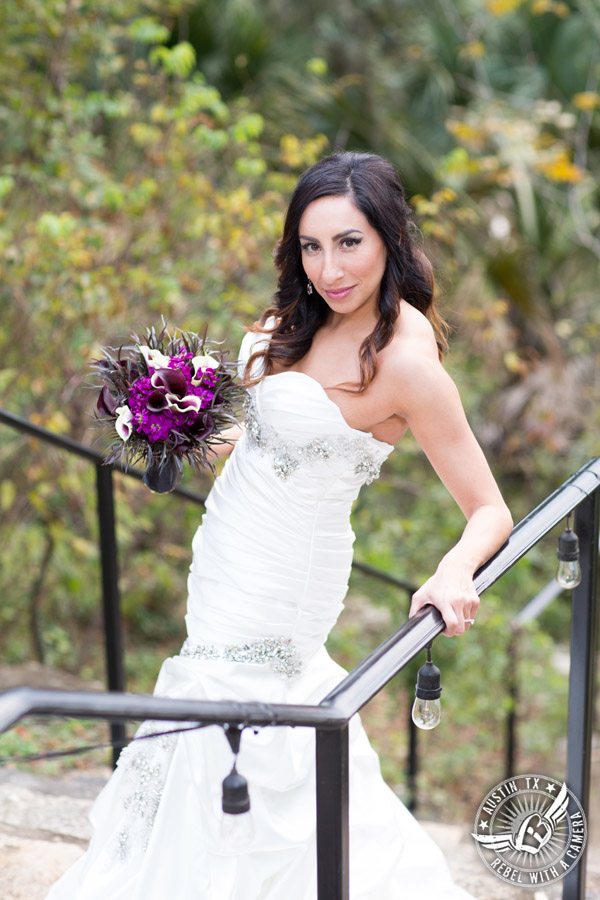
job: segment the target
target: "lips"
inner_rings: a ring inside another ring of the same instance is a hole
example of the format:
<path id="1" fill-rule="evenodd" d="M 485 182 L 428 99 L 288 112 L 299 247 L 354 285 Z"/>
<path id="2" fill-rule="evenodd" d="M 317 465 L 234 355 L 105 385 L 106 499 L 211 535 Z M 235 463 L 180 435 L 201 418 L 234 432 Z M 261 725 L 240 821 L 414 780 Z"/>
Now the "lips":
<path id="1" fill-rule="evenodd" d="M 340 289 L 334 290 L 326 290 L 325 292 L 330 299 L 334 300 L 338 300 L 347 297 L 354 287 L 354 286 L 345 287 Z"/>

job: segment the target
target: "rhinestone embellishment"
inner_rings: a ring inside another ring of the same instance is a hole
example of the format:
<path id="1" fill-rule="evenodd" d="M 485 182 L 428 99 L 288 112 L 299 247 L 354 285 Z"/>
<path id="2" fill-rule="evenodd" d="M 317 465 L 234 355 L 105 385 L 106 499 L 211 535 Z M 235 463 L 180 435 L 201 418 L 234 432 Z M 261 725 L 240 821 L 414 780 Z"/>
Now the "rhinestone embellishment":
<path id="1" fill-rule="evenodd" d="M 251 448 L 272 456 L 272 464 L 274 472 L 279 478 L 286 480 L 305 463 L 310 464 L 335 458 L 345 458 L 353 464 L 355 474 L 362 476 L 367 484 L 377 479 L 380 473 L 381 465 L 368 450 L 368 438 L 349 438 L 337 435 L 325 438 L 316 438 L 304 444 L 285 443 L 274 429 L 260 420 L 254 398 L 248 393 L 245 402 L 245 422 L 247 439 Z"/>
<path id="2" fill-rule="evenodd" d="M 145 852 L 150 839 L 154 822 L 159 809 L 168 770 L 178 735 L 163 734 L 152 740 L 149 736 L 166 731 L 170 723 L 149 720 L 142 725 L 137 733 L 136 738 L 144 737 L 149 739 L 139 741 L 133 740 L 119 755 L 118 770 L 123 772 L 124 787 L 122 804 L 125 812 L 125 819 L 116 836 L 115 855 L 120 861 L 125 861 L 135 849 Z"/>
<path id="3" fill-rule="evenodd" d="M 186 639 L 180 652 L 181 656 L 197 659 L 216 660 L 254 664 L 268 664 L 275 673 L 286 678 L 292 678 L 301 672 L 301 662 L 296 648 L 290 639 L 279 637 L 267 637 L 256 641 L 238 645 L 198 644 Z"/>

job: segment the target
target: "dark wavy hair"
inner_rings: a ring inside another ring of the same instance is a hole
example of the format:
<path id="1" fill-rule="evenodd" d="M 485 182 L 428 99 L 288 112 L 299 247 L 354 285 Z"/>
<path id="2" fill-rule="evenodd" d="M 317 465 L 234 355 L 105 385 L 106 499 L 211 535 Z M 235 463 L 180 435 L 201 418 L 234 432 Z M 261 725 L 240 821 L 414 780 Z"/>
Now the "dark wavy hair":
<path id="1" fill-rule="evenodd" d="M 279 277 L 273 305 L 267 308 L 251 330 L 271 334 L 268 346 L 250 355 L 246 369 L 246 384 L 253 384 L 272 373 L 275 364 L 287 369 L 306 355 L 316 332 L 325 323 L 329 310 L 327 303 L 315 290 L 310 296 L 307 291 L 307 280 L 302 263 L 299 230 L 300 219 L 310 203 L 325 196 L 347 196 L 362 213 L 384 242 L 387 253 L 387 260 L 380 286 L 379 301 L 379 319 L 373 331 L 364 340 L 359 350 L 360 384 L 355 387 L 362 393 L 374 379 L 377 369 L 377 355 L 393 338 L 402 298 L 424 314 L 434 327 L 440 356 L 447 347 L 445 324 L 435 309 L 433 268 L 425 255 L 416 245 L 410 211 L 400 179 L 391 163 L 377 155 L 368 153 L 340 152 L 323 159 L 303 173 L 292 196 L 286 215 L 282 237 L 276 247 L 274 258 Z M 261 376 L 252 378 L 249 374 L 258 359 L 262 359 Z M 275 319 L 274 327 L 265 327 L 270 317 Z"/>

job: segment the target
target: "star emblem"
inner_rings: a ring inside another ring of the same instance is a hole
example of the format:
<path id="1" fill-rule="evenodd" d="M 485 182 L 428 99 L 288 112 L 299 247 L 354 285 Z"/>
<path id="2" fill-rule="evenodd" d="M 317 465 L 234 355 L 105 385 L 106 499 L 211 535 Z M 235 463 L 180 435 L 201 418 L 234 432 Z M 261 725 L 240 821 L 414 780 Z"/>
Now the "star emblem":
<path id="1" fill-rule="evenodd" d="M 481 820 L 483 821 L 480 821 L 479 826 L 482 829 L 484 829 L 488 827 L 488 823 L 489 822 Z"/>
<path id="2" fill-rule="evenodd" d="M 554 784 L 547 783 L 547 790 L 550 794 L 551 793 L 555 790 L 556 790 L 556 785 Z"/>

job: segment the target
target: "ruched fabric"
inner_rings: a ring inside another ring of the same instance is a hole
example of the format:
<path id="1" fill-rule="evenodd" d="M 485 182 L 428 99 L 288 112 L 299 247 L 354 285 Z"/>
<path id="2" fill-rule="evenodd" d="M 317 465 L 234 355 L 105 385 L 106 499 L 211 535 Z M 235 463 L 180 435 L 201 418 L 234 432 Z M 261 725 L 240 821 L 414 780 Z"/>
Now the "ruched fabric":
<path id="1" fill-rule="evenodd" d="M 196 657 L 177 654 L 163 662 L 154 693 L 159 697 L 317 704 L 346 674 L 325 651 L 324 642 L 343 608 L 352 558 L 351 507 L 362 484 L 373 479 L 393 447 L 350 427 L 320 384 L 300 372 L 286 372 L 265 378 L 250 390 L 252 421 L 211 490 L 201 526 L 194 537 L 186 622 L 190 645 L 208 648 Z M 316 900 L 314 731 L 306 728 L 245 729 L 237 767 L 249 783 L 252 833 L 243 840 L 224 834 L 220 787 L 234 758 L 221 728 L 213 726 L 170 737 L 158 736 L 132 743 L 123 753 L 117 769 L 92 807 L 93 838 L 85 855 L 54 886 L 46 900 Z M 379 763 L 357 716 L 350 725 L 350 900 L 406 900 L 427 896 L 438 900 L 468 900 L 468 895 L 454 884 L 439 850 L 381 778 Z M 290 675 L 262 660 L 238 661 L 265 637 L 292 647 L 299 665 Z M 168 730 L 169 724 L 144 723 L 139 735 Z M 249 334 L 242 343 L 241 360 L 246 360 L 257 336 Z"/>

